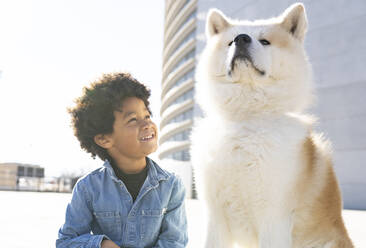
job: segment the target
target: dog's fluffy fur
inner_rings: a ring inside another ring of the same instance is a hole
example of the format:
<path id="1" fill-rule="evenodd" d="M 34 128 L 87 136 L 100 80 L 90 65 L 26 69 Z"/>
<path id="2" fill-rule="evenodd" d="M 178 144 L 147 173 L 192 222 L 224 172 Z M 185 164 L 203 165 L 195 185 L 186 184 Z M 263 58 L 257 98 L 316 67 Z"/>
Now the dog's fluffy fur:
<path id="1" fill-rule="evenodd" d="M 341 215 L 342 204 L 338 184 L 332 166 L 329 144 L 320 136 L 311 131 L 312 119 L 301 114 L 313 101 L 311 69 L 303 47 L 303 43 L 307 27 L 306 13 L 302 4 L 291 5 L 280 17 L 252 22 L 231 20 L 218 10 L 211 10 L 208 14 L 206 28 L 207 44 L 201 56 L 197 71 L 196 98 L 206 116 L 197 122 L 192 134 L 191 156 L 197 177 L 198 195 L 206 202 L 209 221 L 206 242 L 206 248 L 238 246 L 248 248 L 260 247 L 265 248 L 340 248 L 353 247 L 345 228 Z M 244 33 L 248 36 L 237 36 Z"/>

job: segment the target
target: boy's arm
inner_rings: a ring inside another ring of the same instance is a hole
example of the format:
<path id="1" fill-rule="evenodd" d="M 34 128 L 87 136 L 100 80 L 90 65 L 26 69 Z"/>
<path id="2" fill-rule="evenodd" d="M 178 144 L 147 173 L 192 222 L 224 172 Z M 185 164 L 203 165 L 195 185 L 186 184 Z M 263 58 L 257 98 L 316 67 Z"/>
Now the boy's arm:
<path id="1" fill-rule="evenodd" d="M 74 248 L 78 247 L 97 248 L 101 248 L 101 244 L 104 238 L 108 238 L 104 235 L 91 235 L 91 224 L 93 217 L 91 207 L 90 200 L 85 189 L 82 181 L 79 181 L 74 188 L 71 202 L 68 204 L 66 212 L 65 222 L 59 231 L 58 235 L 58 239 L 56 241 L 56 248 Z"/>
<path id="2" fill-rule="evenodd" d="M 120 248 L 119 246 L 112 241 L 107 239 L 103 240 L 101 244 L 101 248 Z"/>
<path id="3" fill-rule="evenodd" d="M 187 224 L 185 208 L 185 203 L 184 205 L 185 197 L 185 188 L 181 180 L 178 177 L 173 187 L 172 195 L 162 222 L 161 231 L 157 242 L 153 248 L 176 248 L 185 247 L 188 241 L 187 228 Z"/>

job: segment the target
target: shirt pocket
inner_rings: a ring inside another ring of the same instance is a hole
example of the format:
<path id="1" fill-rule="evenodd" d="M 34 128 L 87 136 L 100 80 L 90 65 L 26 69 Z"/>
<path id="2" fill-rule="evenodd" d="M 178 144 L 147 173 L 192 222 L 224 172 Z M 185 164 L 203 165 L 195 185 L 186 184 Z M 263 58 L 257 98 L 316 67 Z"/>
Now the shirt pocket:
<path id="1" fill-rule="evenodd" d="M 121 217 L 120 212 L 116 211 L 97 211 L 99 212 L 94 212 L 94 214 L 95 218 L 101 229 L 103 234 L 107 235 L 110 239 L 115 240 L 120 240 L 122 235 L 122 230 Z"/>
<path id="2" fill-rule="evenodd" d="M 166 211 L 166 207 L 161 209 L 147 209 L 141 210 L 141 239 L 152 241 L 157 239 L 160 233 L 160 232 L 162 221 Z"/>

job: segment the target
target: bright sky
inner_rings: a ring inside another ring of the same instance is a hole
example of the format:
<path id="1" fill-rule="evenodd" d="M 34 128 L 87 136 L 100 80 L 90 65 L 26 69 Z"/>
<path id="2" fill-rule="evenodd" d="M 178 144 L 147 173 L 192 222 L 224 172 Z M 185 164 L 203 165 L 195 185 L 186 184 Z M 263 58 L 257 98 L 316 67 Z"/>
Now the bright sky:
<path id="1" fill-rule="evenodd" d="M 164 9 L 164 1 L 140 0 L 136 1 L 120 0 L 61 0 L 0 0 L 0 162 L 17 162 L 41 165 L 46 168 L 46 176 L 51 176 L 66 172 L 79 172 L 99 167 L 102 162 L 98 159 L 94 160 L 82 150 L 70 127 L 70 118 L 65 108 L 73 105 L 73 100 L 81 94 L 82 88 L 105 72 L 128 71 L 152 89 L 152 108 L 157 125 L 159 121 L 160 91 L 163 37 Z"/>

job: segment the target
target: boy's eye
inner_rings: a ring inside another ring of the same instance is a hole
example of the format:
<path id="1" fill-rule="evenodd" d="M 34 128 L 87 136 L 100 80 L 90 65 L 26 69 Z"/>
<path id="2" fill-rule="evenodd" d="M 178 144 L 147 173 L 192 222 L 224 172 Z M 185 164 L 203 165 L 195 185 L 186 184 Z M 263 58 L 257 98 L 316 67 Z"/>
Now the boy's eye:
<path id="1" fill-rule="evenodd" d="M 270 45 L 270 42 L 269 41 L 265 39 L 263 39 L 259 40 L 260 43 L 265 46 Z"/>
<path id="2" fill-rule="evenodd" d="M 152 117 L 150 115 L 146 115 L 145 118 L 146 119 L 150 119 Z"/>
<path id="3" fill-rule="evenodd" d="M 137 120 L 136 118 L 133 118 L 129 120 L 128 123 L 130 123 L 134 121 L 138 121 Z"/>

